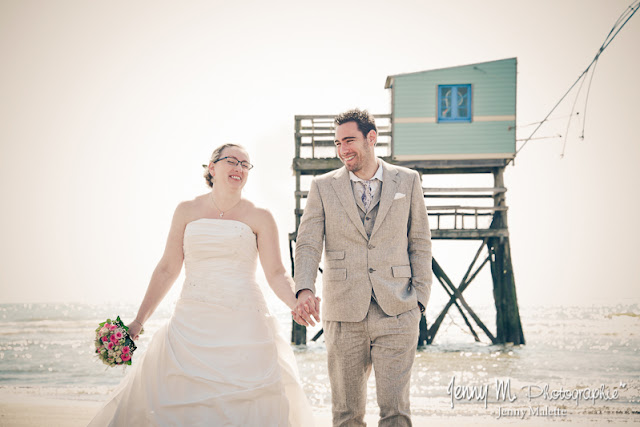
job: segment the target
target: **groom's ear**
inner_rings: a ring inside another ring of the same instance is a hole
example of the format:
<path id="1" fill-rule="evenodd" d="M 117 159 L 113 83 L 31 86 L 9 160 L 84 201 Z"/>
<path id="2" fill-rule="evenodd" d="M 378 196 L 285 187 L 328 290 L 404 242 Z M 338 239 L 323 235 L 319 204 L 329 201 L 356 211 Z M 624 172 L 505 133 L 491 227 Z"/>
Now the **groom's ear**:
<path id="1" fill-rule="evenodd" d="M 377 132 L 374 130 L 370 130 L 366 137 L 367 141 L 369 145 L 373 146 L 376 144 L 377 140 Z"/>

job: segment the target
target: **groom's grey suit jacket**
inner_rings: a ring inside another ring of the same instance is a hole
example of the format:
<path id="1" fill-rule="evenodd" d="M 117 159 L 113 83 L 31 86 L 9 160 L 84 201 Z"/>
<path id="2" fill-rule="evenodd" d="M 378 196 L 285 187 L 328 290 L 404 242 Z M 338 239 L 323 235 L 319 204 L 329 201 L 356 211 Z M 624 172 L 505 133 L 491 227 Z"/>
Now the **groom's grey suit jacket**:
<path id="1" fill-rule="evenodd" d="M 295 273 L 296 293 L 304 289 L 309 289 L 316 293 L 315 282 L 324 242 L 325 250 L 323 277 L 322 312 L 324 320 L 354 322 L 362 321 L 367 313 L 373 293 L 378 304 L 387 315 L 394 316 L 415 308 L 419 302 L 426 308 L 430 293 L 432 281 L 431 259 L 431 239 L 420 176 L 417 172 L 403 167 L 393 166 L 381 160 L 383 168 L 383 179 L 379 202 L 375 201 L 367 214 L 362 204 L 356 202 L 348 171 L 344 167 L 315 178 L 312 182 L 298 232 L 295 259 Z M 375 220 L 373 225 L 366 224 L 370 220 Z"/>

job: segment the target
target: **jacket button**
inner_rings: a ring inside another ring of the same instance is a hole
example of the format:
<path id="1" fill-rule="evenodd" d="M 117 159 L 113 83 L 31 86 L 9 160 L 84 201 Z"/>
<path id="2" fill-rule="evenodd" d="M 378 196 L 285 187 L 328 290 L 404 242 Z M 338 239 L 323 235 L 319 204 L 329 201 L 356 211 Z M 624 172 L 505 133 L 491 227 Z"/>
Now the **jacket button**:
<path id="1" fill-rule="evenodd" d="M 376 271 L 372 268 L 369 268 L 369 273 L 372 273 Z"/>
<path id="2" fill-rule="evenodd" d="M 369 219 L 370 221 L 370 217 L 369 217 L 364 218 L 368 221 Z"/>
<path id="3" fill-rule="evenodd" d="M 368 249 L 373 249 L 376 247 L 373 245 L 369 244 L 368 247 Z"/>

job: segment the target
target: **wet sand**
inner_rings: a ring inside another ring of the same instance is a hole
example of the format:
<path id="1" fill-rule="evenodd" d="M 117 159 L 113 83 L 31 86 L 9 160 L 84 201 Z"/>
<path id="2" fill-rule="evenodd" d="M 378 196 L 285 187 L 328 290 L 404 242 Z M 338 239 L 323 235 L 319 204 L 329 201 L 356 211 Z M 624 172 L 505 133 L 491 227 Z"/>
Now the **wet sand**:
<path id="1" fill-rule="evenodd" d="M 86 426 L 101 406 L 101 402 L 91 401 L 58 399 L 48 397 L 17 395 L 4 392 L 0 394 L 0 426 L 33 427 L 39 426 L 56 427 L 77 427 Z M 567 423 L 579 426 L 599 426 L 605 424 L 609 426 L 626 425 L 639 423 L 640 419 L 637 415 L 621 416 L 614 418 L 603 415 L 595 415 L 588 417 L 580 415 L 575 415 L 553 419 L 539 418 L 522 420 L 518 419 L 497 419 L 489 415 L 483 416 L 457 416 L 453 414 L 449 416 L 425 416 L 413 417 L 413 424 L 417 427 L 458 426 L 484 426 L 515 425 L 534 426 L 561 423 Z M 327 412 L 315 412 L 314 417 L 317 427 L 331 427 L 331 415 Z M 377 426 L 377 416 L 373 414 L 368 414 L 365 419 L 368 426 Z"/>

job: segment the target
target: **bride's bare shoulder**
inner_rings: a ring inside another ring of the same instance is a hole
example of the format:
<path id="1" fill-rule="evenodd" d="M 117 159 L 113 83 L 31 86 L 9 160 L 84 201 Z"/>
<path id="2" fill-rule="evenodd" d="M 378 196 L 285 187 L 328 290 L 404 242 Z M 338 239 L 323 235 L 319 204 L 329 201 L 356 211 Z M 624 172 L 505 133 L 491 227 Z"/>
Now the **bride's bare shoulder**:
<path id="1" fill-rule="evenodd" d="M 275 222 L 274 218 L 272 214 L 268 209 L 256 206 L 253 203 L 249 202 L 251 207 L 247 209 L 252 223 L 255 224 L 255 228 L 263 231 L 265 227 L 269 228 L 274 226 Z"/>
<path id="2" fill-rule="evenodd" d="M 208 194 L 209 193 L 197 196 L 193 199 L 180 202 L 177 206 L 175 210 L 174 217 L 181 220 L 186 223 L 195 220 L 202 216 L 207 206 Z"/>

